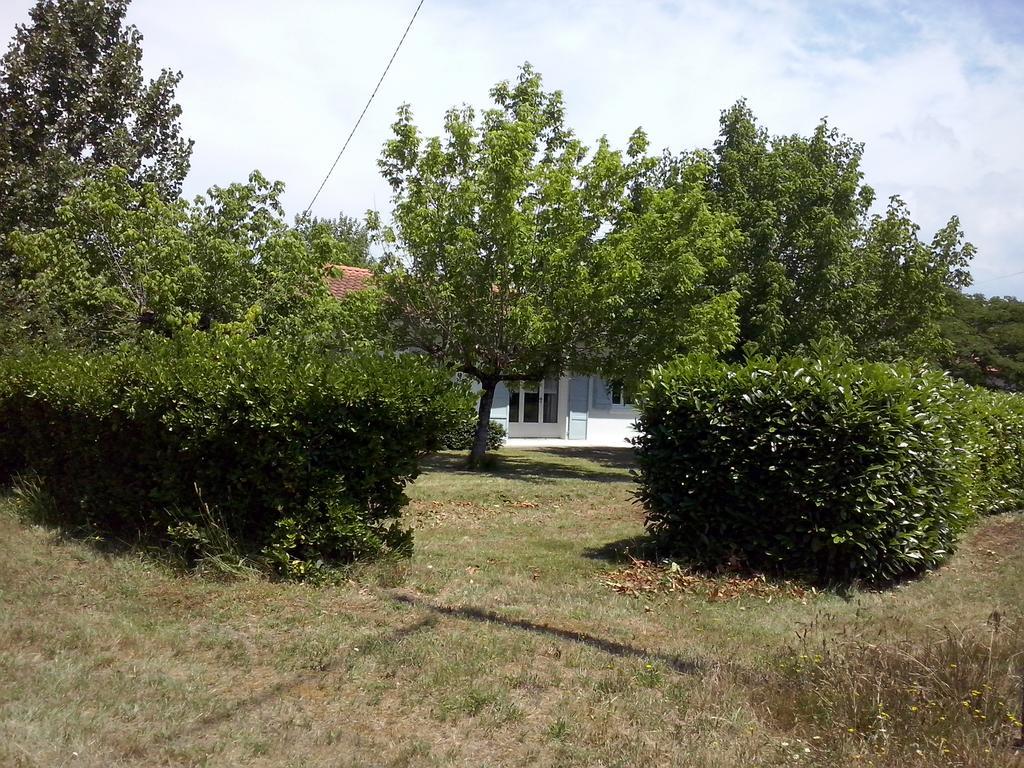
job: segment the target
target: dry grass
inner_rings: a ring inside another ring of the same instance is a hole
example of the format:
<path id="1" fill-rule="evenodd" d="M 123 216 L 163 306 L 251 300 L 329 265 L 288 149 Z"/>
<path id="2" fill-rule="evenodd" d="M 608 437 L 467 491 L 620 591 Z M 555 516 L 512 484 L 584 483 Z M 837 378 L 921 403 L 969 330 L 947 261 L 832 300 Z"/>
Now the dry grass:
<path id="1" fill-rule="evenodd" d="M 208 765 L 213 766 L 551 766 L 946 765 L 989 766 L 1024 765 L 1011 751 L 1014 683 L 1009 672 L 1019 660 L 1024 589 L 1024 519 L 1008 515 L 981 522 L 954 561 L 940 572 L 884 593 L 824 594 L 803 600 L 785 593 L 715 602 L 686 590 L 623 595 L 601 583 L 643 549 L 641 514 L 630 502 L 628 456 L 610 450 L 575 454 L 509 453 L 491 473 L 461 473 L 453 457 L 440 457 L 412 489 L 409 519 L 417 528 L 416 553 L 409 562 L 354 569 L 350 583 L 322 589 L 250 579 L 227 582 L 179 575 L 138 554 L 109 555 L 17 519 L 14 499 L 0 500 L 0 539 L 8 543 L 0 573 L 0 766 Z"/>
<path id="2" fill-rule="evenodd" d="M 1024 624 L 1019 617 L 1006 627 L 1001 614 L 993 612 L 988 633 L 945 627 L 924 641 L 845 639 L 822 638 L 819 642 L 804 642 L 798 651 L 788 652 L 779 659 L 779 672 L 769 676 L 762 690 L 765 708 L 771 712 L 780 727 L 794 734 L 790 749 L 806 754 L 808 764 L 833 765 L 851 764 L 896 766 L 967 765 L 990 765 L 1009 754 L 1015 737 L 1021 730 L 1018 674 L 1024 661 Z"/>

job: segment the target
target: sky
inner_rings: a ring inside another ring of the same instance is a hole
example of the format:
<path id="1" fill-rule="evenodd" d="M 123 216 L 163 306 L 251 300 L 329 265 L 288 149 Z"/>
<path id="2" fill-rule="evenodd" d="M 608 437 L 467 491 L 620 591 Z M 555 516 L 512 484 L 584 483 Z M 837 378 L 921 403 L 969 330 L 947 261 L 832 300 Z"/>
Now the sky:
<path id="1" fill-rule="evenodd" d="M 389 212 L 390 190 L 378 173 L 377 161 L 399 104 L 409 103 L 424 135 L 440 134 L 443 111 L 454 105 L 487 106 L 489 89 L 528 60 L 543 75 L 546 88 L 563 90 L 568 123 L 587 144 L 605 135 L 620 148 L 638 125 L 649 133 L 653 150 L 710 147 L 716 139 L 720 112 L 742 97 L 771 134 L 810 133 L 821 118 L 866 146 L 862 167 L 882 209 L 890 194 L 904 197 L 926 241 L 955 213 L 978 253 L 972 268 L 976 292 L 1024 297 L 1024 273 L 1024 252 L 1024 2 L 833 0 L 588 0 L 427 0 L 362 124 L 313 208 L 314 215 L 362 215 L 369 209 Z M 306 208 L 357 118 L 419 0 L 175 0 L 134 0 L 127 19 L 143 32 L 144 67 L 153 76 L 164 66 L 185 73 L 178 90 L 184 133 L 196 141 L 186 194 L 245 179 L 254 168 L 288 185 L 283 201 L 290 216 Z M 31 0 L 0 0 L 0 32 L 9 39 L 17 23 L 27 21 Z"/>

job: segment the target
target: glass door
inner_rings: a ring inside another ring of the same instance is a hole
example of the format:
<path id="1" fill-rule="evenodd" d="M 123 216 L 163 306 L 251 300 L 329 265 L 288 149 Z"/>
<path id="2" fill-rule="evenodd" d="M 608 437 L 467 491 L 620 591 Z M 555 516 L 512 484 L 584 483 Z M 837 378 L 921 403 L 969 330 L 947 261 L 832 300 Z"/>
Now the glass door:
<path id="1" fill-rule="evenodd" d="M 540 382 L 509 382 L 507 386 L 509 391 L 509 424 L 521 424 L 523 428 L 517 430 L 520 436 L 529 436 L 524 429 L 527 425 L 557 425 L 559 421 L 559 379 L 547 379 Z M 534 430 L 538 436 L 545 436 L 550 429 Z"/>

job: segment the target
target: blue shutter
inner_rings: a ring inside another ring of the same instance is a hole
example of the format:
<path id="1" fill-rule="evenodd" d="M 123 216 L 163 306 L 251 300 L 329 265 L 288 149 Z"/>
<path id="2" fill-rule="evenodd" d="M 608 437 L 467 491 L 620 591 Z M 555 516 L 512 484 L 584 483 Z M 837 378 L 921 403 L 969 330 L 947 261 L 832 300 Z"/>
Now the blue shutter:
<path id="1" fill-rule="evenodd" d="M 587 438 L 587 424 L 589 405 L 589 381 L 587 377 L 573 377 L 569 383 L 568 405 L 569 411 L 568 440 L 581 440 Z"/>
<path id="2" fill-rule="evenodd" d="M 495 390 L 490 416 L 491 420 L 499 423 L 505 428 L 507 433 L 508 427 L 509 403 L 509 392 L 504 382 L 499 382 Z"/>
<path id="3" fill-rule="evenodd" d="M 592 384 L 592 391 L 593 393 L 592 402 L 594 410 L 610 410 L 612 406 L 611 396 L 607 382 L 597 376 L 591 378 Z"/>

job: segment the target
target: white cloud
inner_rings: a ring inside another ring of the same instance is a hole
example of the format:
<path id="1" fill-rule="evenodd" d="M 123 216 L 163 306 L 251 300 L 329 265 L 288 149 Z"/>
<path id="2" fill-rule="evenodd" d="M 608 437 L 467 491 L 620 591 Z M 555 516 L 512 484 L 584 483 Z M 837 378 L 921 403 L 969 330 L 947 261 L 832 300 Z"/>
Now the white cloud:
<path id="1" fill-rule="evenodd" d="M 821 116 L 866 145 L 864 172 L 882 200 L 898 192 L 908 201 L 927 238 L 955 212 L 980 252 L 973 269 L 983 291 L 1024 295 L 1024 278 L 986 283 L 986 279 L 1022 269 L 1019 244 L 1024 237 L 1024 152 L 1017 136 L 1024 121 L 1024 30 L 1008 28 L 1020 15 L 987 16 L 976 6 L 875 2 L 826 4 L 761 0 L 670 2 L 616 0 L 560 2 L 497 0 L 427 0 L 393 68 L 314 210 L 322 214 L 387 208 L 389 191 L 377 173 L 376 160 L 398 104 L 409 101 L 424 132 L 437 133 L 445 108 L 462 102 L 484 105 L 488 89 L 528 59 L 544 74 L 547 86 L 564 90 L 569 121 L 586 141 L 605 133 L 620 146 L 637 124 L 646 127 L 655 147 L 709 146 L 715 139 L 719 111 L 743 95 L 771 133 L 809 132 Z M 170 66 L 186 73 L 179 91 L 186 130 L 197 141 L 188 192 L 244 178 L 253 167 L 287 182 L 286 205 L 292 213 L 305 207 L 359 113 L 412 12 L 417 0 L 382 0 L 376 3 L 317 0 L 134 1 L 129 18 L 143 31 L 146 67 Z M 0 11 L 0 32 L 28 16 L 29 0 L 8 0 Z"/>

